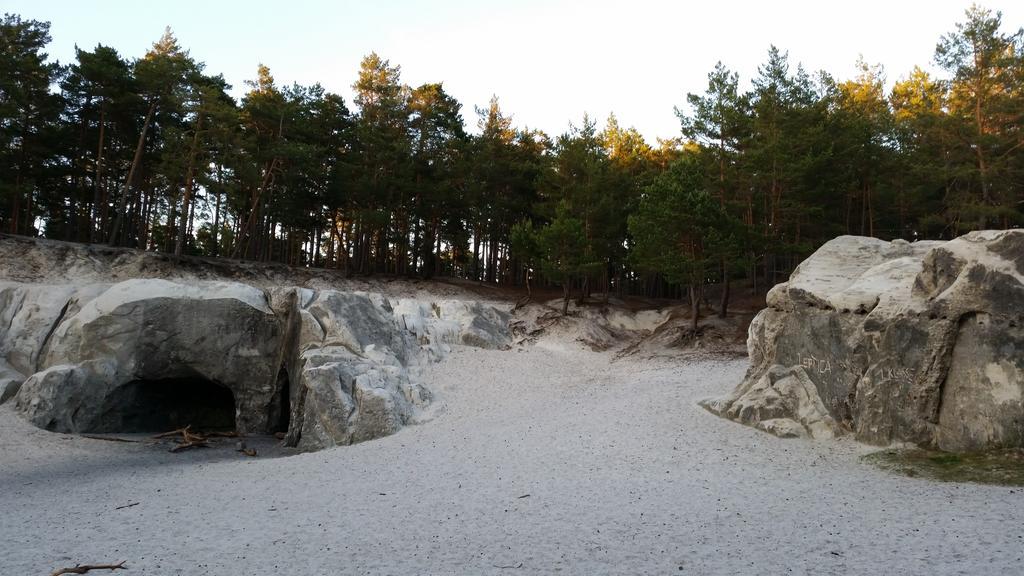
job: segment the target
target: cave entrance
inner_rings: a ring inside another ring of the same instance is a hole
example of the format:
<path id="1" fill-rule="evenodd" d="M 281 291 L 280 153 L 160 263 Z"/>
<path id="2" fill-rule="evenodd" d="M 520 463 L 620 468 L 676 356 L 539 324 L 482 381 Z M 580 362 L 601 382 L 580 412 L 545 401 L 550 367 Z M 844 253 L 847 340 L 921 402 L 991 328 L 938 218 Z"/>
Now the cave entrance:
<path id="1" fill-rule="evenodd" d="M 163 432 L 189 426 L 198 431 L 235 431 L 235 401 L 233 393 L 226 386 L 198 377 L 147 380 L 137 380 L 126 383 L 108 396 L 100 417 L 88 432 L 133 432 L 148 433 Z"/>

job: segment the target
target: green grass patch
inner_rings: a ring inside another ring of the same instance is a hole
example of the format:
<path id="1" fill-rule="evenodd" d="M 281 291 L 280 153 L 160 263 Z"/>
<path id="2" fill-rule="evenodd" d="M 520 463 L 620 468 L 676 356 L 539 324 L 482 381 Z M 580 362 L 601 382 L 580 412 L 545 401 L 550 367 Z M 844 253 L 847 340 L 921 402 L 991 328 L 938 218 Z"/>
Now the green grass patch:
<path id="1" fill-rule="evenodd" d="M 883 469 L 908 476 L 947 482 L 968 482 L 1012 486 L 1024 486 L 1024 450 L 1019 449 L 1001 450 L 977 453 L 960 454 L 917 449 L 890 449 L 869 454 L 863 457 L 864 460 Z"/>

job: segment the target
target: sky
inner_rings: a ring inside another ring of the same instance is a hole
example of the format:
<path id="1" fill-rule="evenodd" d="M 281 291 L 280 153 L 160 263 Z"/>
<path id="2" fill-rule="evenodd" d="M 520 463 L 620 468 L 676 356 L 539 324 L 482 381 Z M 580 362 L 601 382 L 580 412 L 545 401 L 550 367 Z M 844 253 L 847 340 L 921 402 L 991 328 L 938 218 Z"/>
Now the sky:
<path id="1" fill-rule="evenodd" d="M 259 62 L 269 66 L 278 84 L 317 84 L 350 100 L 361 58 L 373 51 L 401 67 L 403 82 L 412 86 L 438 81 L 463 104 L 463 115 L 471 129 L 476 125 L 475 106 L 484 107 L 494 94 L 518 127 L 536 128 L 557 136 L 588 113 L 601 126 L 612 111 L 623 126 L 634 126 L 651 142 L 680 135 L 674 106 L 684 106 L 686 94 L 705 91 L 708 73 L 719 59 L 748 85 L 772 44 L 789 52 L 790 60 L 812 71 L 824 69 L 840 80 L 855 76 L 857 58 L 884 65 L 889 84 L 909 73 L 916 64 L 931 71 L 935 43 L 962 19 L 969 0 L 831 2 L 827 1 L 657 1 L 653 0 L 583 1 L 556 0 L 346 1 L 176 0 L 168 3 L 133 0 L 3 0 L 0 10 L 51 23 L 50 56 L 66 63 L 74 58 L 74 45 L 89 49 L 100 43 L 116 48 L 124 57 L 140 57 L 169 25 L 183 46 L 212 73 L 222 73 L 240 97 L 245 91 L 244 80 L 254 78 Z M 1003 13 L 1004 31 L 1024 26 L 1024 2 L 1001 0 L 981 4 Z"/>

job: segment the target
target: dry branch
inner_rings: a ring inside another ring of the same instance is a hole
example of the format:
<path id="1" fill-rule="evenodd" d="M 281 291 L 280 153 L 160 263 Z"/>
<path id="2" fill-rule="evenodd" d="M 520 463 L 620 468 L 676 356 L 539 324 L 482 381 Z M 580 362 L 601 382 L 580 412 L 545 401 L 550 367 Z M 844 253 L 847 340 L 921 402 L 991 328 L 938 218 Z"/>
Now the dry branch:
<path id="1" fill-rule="evenodd" d="M 138 443 L 142 440 L 124 439 L 126 438 L 112 437 L 100 436 L 96 435 L 82 434 L 81 437 L 91 439 L 108 441 L 115 442 Z"/>
<path id="2" fill-rule="evenodd" d="M 77 565 L 73 567 L 60 568 L 52 573 L 51 576 L 58 576 L 66 574 L 85 574 L 90 571 L 95 570 L 108 570 L 112 571 L 119 570 L 128 570 L 124 565 L 126 561 L 122 561 L 116 564 Z"/>
<path id="3" fill-rule="evenodd" d="M 186 426 L 186 427 L 158 434 L 153 436 L 154 439 L 160 439 L 175 436 L 183 436 L 189 433 L 190 426 Z"/>
<path id="4" fill-rule="evenodd" d="M 528 295 L 523 297 L 518 300 L 514 306 L 511 311 L 512 314 L 516 313 L 518 310 L 530 302 L 532 298 Z"/>
<path id="5" fill-rule="evenodd" d="M 176 453 L 192 448 L 205 447 L 211 446 L 211 438 L 239 438 L 243 435 L 236 431 L 229 431 L 193 432 L 190 425 L 181 428 L 158 434 L 152 437 L 154 439 L 161 439 L 181 436 L 173 440 L 178 444 L 169 450 Z M 255 450 L 252 454 L 247 454 L 251 456 L 255 456 Z"/>
<path id="6" fill-rule="evenodd" d="M 206 447 L 210 446 L 207 436 L 199 433 L 192 433 L 190 425 L 183 428 L 155 435 L 153 438 L 158 439 L 171 437 L 180 435 L 181 437 L 173 440 L 179 444 L 170 449 L 170 452 L 177 453 L 191 448 Z"/>
<path id="7" fill-rule="evenodd" d="M 183 451 L 191 448 L 206 447 L 210 446 L 209 442 L 204 439 L 197 440 L 186 440 L 175 446 L 170 449 L 170 452 L 175 453 Z"/>

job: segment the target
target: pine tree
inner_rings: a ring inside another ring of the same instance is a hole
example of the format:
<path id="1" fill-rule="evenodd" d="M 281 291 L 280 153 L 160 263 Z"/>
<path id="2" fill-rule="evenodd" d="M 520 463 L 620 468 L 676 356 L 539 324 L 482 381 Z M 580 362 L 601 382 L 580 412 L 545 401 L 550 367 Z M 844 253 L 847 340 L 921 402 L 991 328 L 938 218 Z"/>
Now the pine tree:
<path id="1" fill-rule="evenodd" d="M 857 63 L 860 73 L 856 78 L 837 84 L 834 95 L 835 106 L 832 115 L 831 130 L 835 136 L 835 161 L 830 164 L 834 173 L 842 174 L 842 186 L 847 187 L 846 232 L 876 237 L 882 231 L 875 228 L 879 215 L 878 205 L 891 205 L 892 188 L 889 183 L 894 165 L 894 152 L 890 145 L 894 137 L 893 117 L 883 88 L 884 76 L 881 66 L 870 66 L 862 60 Z M 903 229 L 900 223 L 888 222 L 883 234 L 890 237 L 900 236 Z"/>
<path id="2" fill-rule="evenodd" d="M 582 226 L 584 241 L 580 260 L 588 262 L 580 290 L 580 301 L 588 297 L 597 273 L 606 273 L 610 263 L 620 255 L 618 248 L 622 245 L 625 228 L 624 213 L 621 209 L 620 199 L 614 192 L 611 165 L 595 124 L 589 117 L 585 116 L 580 127 L 570 125 L 570 130 L 556 140 L 551 168 L 541 181 L 542 210 L 554 211 L 554 220 L 578 220 Z"/>
<path id="3" fill-rule="evenodd" d="M 1019 128 L 1024 118 L 1024 91 L 1021 87 L 1021 79 L 1024 75 L 1024 28 L 1010 33 L 1002 33 L 1002 15 L 974 5 L 966 11 L 966 21 L 956 25 L 956 31 L 943 36 L 936 47 L 935 61 L 952 75 L 948 103 L 949 113 L 959 137 L 958 148 L 961 156 L 969 157 L 972 164 L 960 180 L 967 186 L 958 190 L 951 206 L 958 229 L 982 228 L 994 225 L 1005 227 L 1023 221 L 1019 202 L 1022 198 L 1020 164 L 1014 154 L 1021 146 Z"/>
<path id="4" fill-rule="evenodd" d="M 737 251 L 742 242 L 739 222 L 729 216 L 714 196 L 705 188 L 706 178 L 702 162 L 697 155 L 685 155 L 673 164 L 646 188 L 637 211 L 629 217 L 629 229 L 635 241 L 635 247 L 631 256 L 637 266 L 662 273 L 670 281 L 687 287 L 691 306 L 691 329 L 697 331 L 700 313 L 701 289 L 708 273 L 726 256 Z"/>
<path id="5" fill-rule="evenodd" d="M 36 221 L 39 200 L 47 201 L 60 187 L 60 180 L 48 165 L 59 144 L 58 121 L 63 105 L 60 95 L 51 93 L 50 86 L 58 81 L 63 72 L 59 64 L 48 62 L 44 48 L 50 40 L 48 23 L 21 19 L 18 15 L 5 14 L 0 22 L 0 221 L 9 232 L 17 234 L 37 234 Z"/>
<path id="6" fill-rule="evenodd" d="M 116 246 L 132 237 L 134 244 L 145 243 L 144 229 L 148 217 L 141 208 L 141 199 L 138 193 L 137 180 L 150 131 L 154 124 L 159 128 L 169 128 L 181 120 L 184 94 L 189 76 L 197 69 L 197 64 L 192 60 L 187 51 L 181 48 L 171 31 L 169 27 L 145 56 L 134 63 L 133 72 L 139 97 L 145 102 L 146 112 L 142 119 L 133 159 L 120 191 L 115 218 L 108 242 Z M 137 218 L 134 229 L 129 231 L 124 227 L 130 205 L 134 207 Z"/>
<path id="7" fill-rule="evenodd" d="M 104 237 L 109 209 L 110 181 L 116 182 L 123 165 L 128 161 L 123 152 L 130 146 L 129 135 L 134 129 L 132 122 L 134 99 L 131 93 L 132 81 L 130 66 L 113 48 L 98 45 L 92 52 L 76 49 L 76 62 L 69 67 L 67 76 L 61 84 L 66 103 L 64 120 L 70 131 L 78 134 L 76 149 L 72 152 L 74 171 L 72 178 L 77 184 L 76 194 L 82 218 L 87 224 L 77 226 L 78 233 L 65 235 L 84 241 L 98 242 Z"/>
<path id="8" fill-rule="evenodd" d="M 437 271 L 436 255 L 438 241 L 442 236 L 443 220 L 460 215 L 458 197 L 459 189 L 464 187 L 465 159 L 468 143 L 461 112 L 461 104 L 445 92 L 441 84 L 425 84 L 412 91 L 410 101 L 414 181 L 412 207 L 414 221 L 413 242 L 413 269 L 417 268 L 422 258 L 421 275 L 425 278 L 431 278 Z"/>
<path id="9" fill-rule="evenodd" d="M 683 136 L 698 144 L 703 152 L 699 156 L 710 164 L 703 170 L 709 180 L 704 184 L 714 195 L 723 211 L 743 216 L 743 221 L 748 229 L 754 228 L 754 199 L 740 162 L 751 133 L 748 96 L 740 94 L 738 87 L 738 75 L 719 62 L 708 76 L 708 87 L 704 95 L 687 94 L 691 115 L 676 107 L 676 113 L 681 122 Z M 726 317 L 729 305 L 731 276 L 735 270 L 742 270 L 747 262 L 753 261 L 753 246 L 745 253 L 723 258 L 719 265 L 721 283 L 720 316 Z"/>
<path id="10" fill-rule="evenodd" d="M 405 272 L 408 245 L 409 177 L 411 170 L 411 142 L 409 126 L 409 89 L 401 83 L 401 69 L 372 52 L 362 60 L 358 78 L 353 87 L 356 93 L 355 102 L 359 109 L 356 130 L 360 156 L 362 161 L 359 192 L 357 198 L 356 262 L 360 272 L 386 271 L 393 262 L 395 271 Z M 396 253 L 392 259 L 391 245 L 396 246 Z"/>

